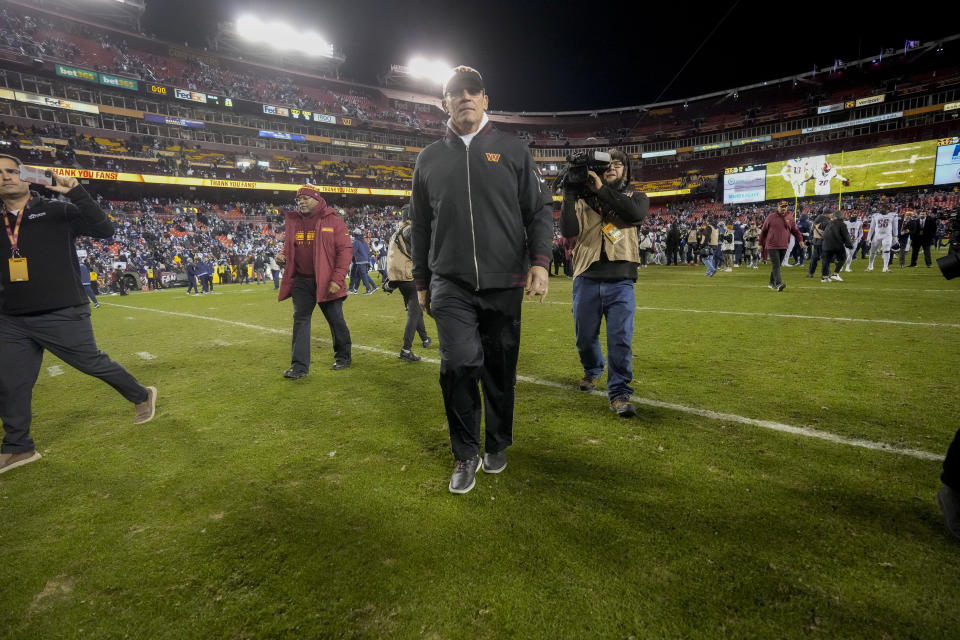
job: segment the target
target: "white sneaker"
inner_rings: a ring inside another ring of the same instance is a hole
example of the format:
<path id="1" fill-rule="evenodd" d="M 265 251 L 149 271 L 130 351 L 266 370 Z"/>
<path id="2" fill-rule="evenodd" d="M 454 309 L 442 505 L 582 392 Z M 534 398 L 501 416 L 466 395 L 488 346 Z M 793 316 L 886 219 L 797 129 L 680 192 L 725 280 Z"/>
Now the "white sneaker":
<path id="1" fill-rule="evenodd" d="M 842 282 L 843 281 L 839 274 L 836 274 L 836 273 L 831 276 L 830 277 L 831 280 Z"/>
<path id="2" fill-rule="evenodd" d="M 847 266 L 844 270 L 844 271 L 850 273 L 848 272 L 853 272 L 851 271 L 853 270 L 848 267 Z"/>
<path id="3" fill-rule="evenodd" d="M 891 272 L 889 268 L 885 268 L 881 271 L 885 273 Z"/>
<path id="4" fill-rule="evenodd" d="M 867 272 L 873 271 L 873 267 L 871 266 L 872 267 L 868 267 L 864 270 Z"/>
<path id="5" fill-rule="evenodd" d="M 723 270 L 726 272 L 732 272 L 732 268 L 728 267 Z"/>

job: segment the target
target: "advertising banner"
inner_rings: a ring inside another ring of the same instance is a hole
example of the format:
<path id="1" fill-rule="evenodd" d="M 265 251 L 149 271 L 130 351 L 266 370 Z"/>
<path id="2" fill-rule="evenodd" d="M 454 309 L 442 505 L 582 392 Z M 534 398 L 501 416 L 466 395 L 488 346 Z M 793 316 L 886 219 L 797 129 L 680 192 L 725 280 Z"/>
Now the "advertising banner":
<path id="1" fill-rule="evenodd" d="M 302 142 L 306 140 L 303 135 L 263 130 L 259 130 L 259 137 L 269 138 Z"/>
<path id="2" fill-rule="evenodd" d="M 102 73 L 99 76 L 101 84 L 108 86 L 127 89 L 130 90 L 139 90 L 139 83 L 133 79 Z"/>
<path id="3" fill-rule="evenodd" d="M 161 124 L 194 128 L 205 128 L 205 122 L 167 116 L 151 114 L 144 114 L 144 120 L 150 122 Z"/>
<path id="4" fill-rule="evenodd" d="M 205 104 L 207 103 L 207 95 L 204 93 L 191 91 L 175 88 L 174 91 L 176 98 Z"/>
<path id="5" fill-rule="evenodd" d="M 48 96 L 44 96 L 17 91 L 14 94 L 17 101 L 44 106 L 84 112 L 95 114 L 100 113 L 97 105 L 72 101 Z"/>
<path id="6" fill-rule="evenodd" d="M 48 166 L 37 168 L 48 169 L 58 175 L 84 179 L 153 184 L 259 190 L 282 191 L 296 192 L 303 183 L 277 183 L 253 181 L 198 178 L 90 170 Z M 410 198 L 411 190 L 389 189 L 374 189 L 363 187 L 344 187 L 319 185 L 315 188 L 322 192 L 329 193 L 386 196 Z"/>
<path id="7" fill-rule="evenodd" d="M 845 107 L 844 103 L 838 103 L 834 104 L 828 105 L 818 107 L 817 112 L 819 114 L 824 114 L 838 111 L 842 111 Z"/>
<path id="8" fill-rule="evenodd" d="M 63 77 L 90 82 L 98 83 L 99 75 L 97 72 L 79 68 L 71 67 L 60 64 L 55 64 L 55 70 L 56 74 Z"/>
<path id="9" fill-rule="evenodd" d="M 314 113 L 313 116 L 314 121 L 326 123 L 331 124 L 336 124 L 336 120 L 335 116 L 324 114 Z"/>
<path id="10" fill-rule="evenodd" d="M 280 107 L 272 105 L 268 105 L 264 104 L 262 106 L 264 114 L 281 116 L 285 117 L 289 117 L 290 115 L 289 109 L 285 107 Z"/>

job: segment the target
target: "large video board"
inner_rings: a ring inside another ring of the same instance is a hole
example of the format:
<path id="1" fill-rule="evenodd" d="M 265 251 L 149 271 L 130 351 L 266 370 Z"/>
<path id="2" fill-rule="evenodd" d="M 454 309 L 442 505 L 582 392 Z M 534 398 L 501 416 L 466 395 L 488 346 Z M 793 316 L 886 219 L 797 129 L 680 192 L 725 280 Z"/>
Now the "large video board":
<path id="1" fill-rule="evenodd" d="M 761 164 L 746 166 L 727 168 L 723 177 L 723 204 L 729 204 L 759 202 L 765 200 L 766 170 L 766 165 Z"/>
<path id="2" fill-rule="evenodd" d="M 781 162 L 767 163 L 765 199 L 774 199 L 826 195 L 839 192 L 864 191 L 926 185 L 933 184 L 935 161 L 937 154 L 937 139 L 856 151 L 794 158 Z"/>
<path id="3" fill-rule="evenodd" d="M 934 184 L 939 185 L 960 183 L 960 137 L 955 137 L 943 139 L 938 141 L 937 155 L 936 162 Z"/>

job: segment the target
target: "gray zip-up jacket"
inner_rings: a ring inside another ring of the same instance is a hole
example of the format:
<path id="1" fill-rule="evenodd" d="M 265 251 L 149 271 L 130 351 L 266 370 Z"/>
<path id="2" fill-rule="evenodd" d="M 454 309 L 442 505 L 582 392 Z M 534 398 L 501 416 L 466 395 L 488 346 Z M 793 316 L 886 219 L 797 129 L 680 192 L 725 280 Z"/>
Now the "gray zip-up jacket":
<path id="1" fill-rule="evenodd" d="M 500 132 L 487 123 L 466 146 L 457 134 L 448 127 L 446 136 L 425 148 L 418 156 L 414 171 L 411 202 L 413 274 L 418 290 L 427 290 L 433 273 L 475 291 L 525 286 L 529 266 L 548 268 L 552 249 L 553 222 L 551 193 L 537 169 L 529 149 L 515 137 Z"/>

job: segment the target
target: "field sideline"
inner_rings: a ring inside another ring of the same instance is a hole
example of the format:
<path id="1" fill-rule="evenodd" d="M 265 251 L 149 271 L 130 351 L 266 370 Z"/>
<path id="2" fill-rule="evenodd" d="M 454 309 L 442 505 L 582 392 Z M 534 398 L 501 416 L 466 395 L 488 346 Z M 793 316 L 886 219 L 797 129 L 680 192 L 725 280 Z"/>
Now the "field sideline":
<path id="1" fill-rule="evenodd" d="M 131 407 L 107 387 L 47 355 L 35 392 L 33 433 L 43 460 L 0 476 L 1 531 L 9 556 L 0 575 L 4 638 L 324 638 L 328 637 L 521 638 L 954 638 L 960 622 L 960 545 L 946 534 L 935 501 L 940 461 L 957 426 L 956 394 L 960 355 L 960 286 L 943 279 L 935 267 L 863 273 L 861 259 L 843 283 L 822 284 L 796 268 L 785 270 L 786 292 L 766 289 L 767 270 L 738 269 L 707 279 L 694 267 L 652 267 L 639 271 L 633 359 L 638 418 L 621 420 L 607 409 L 605 395 L 575 392 L 580 371 L 573 343 L 569 278 L 551 278 L 547 304 L 525 303 L 514 442 L 504 474 L 479 476 L 473 492 L 455 497 L 446 491 L 452 464 L 439 388 L 437 347 L 413 349 L 425 359 L 413 365 L 397 358 L 404 314 L 401 295 L 349 296 L 344 310 L 354 341 L 354 366 L 334 373 L 328 328 L 316 313 L 312 373 L 300 382 L 280 378 L 289 363 L 291 304 L 276 302 L 272 285 L 222 285 L 209 296 L 186 296 L 183 289 L 104 297 L 93 318 L 100 347 L 161 393 L 154 422 L 134 428 Z"/>

